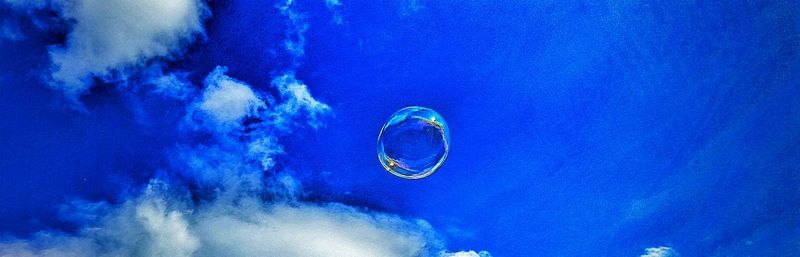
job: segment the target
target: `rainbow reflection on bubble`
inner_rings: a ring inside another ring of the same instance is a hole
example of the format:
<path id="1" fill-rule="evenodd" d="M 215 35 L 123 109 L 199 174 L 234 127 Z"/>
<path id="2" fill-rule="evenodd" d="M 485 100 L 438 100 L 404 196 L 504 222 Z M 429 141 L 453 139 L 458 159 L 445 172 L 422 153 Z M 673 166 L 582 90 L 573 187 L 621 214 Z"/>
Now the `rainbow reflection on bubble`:
<path id="1" fill-rule="evenodd" d="M 448 126 L 442 117 L 436 112 L 428 108 L 416 106 L 411 106 L 400 109 L 389 118 L 383 126 L 378 138 L 378 158 L 383 167 L 395 176 L 408 179 L 420 179 L 428 176 L 435 172 L 443 163 L 448 155 L 450 139 Z"/>

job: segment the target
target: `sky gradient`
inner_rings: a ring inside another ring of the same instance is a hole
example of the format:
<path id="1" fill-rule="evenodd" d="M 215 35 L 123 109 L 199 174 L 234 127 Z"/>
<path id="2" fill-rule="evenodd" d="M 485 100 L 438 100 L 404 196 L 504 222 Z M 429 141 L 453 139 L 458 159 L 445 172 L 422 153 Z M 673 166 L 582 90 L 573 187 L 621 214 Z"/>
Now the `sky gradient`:
<path id="1" fill-rule="evenodd" d="M 302 1 L 198 1 L 1 0 L 0 5 L 0 225 L 0 256 L 418 256 L 451 257 L 580 256 L 800 256 L 800 4 L 790 1 L 677 2 L 625 1 Z M 397 109 L 414 105 L 432 108 L 448 122 L 451 140 L 447 160 L 435 174 L 420 180 L 403 180 L 384 171 L 376 157 L 376 141 L 382 125 Z"/>

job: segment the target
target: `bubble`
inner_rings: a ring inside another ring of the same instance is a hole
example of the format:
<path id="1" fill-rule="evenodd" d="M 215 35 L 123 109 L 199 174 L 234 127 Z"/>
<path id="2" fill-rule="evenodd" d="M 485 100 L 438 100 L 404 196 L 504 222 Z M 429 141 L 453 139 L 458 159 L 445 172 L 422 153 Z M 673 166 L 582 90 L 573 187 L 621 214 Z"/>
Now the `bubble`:
<path id="1" fill-rule="evenodd" d="M 383 167 L 395 176 L 408 179 L 419 179 L 429 176 L 441 166 L 448 155 L 450 139 L 448 126 L 440 115 L 431 109 L 417 106 L 411 106 L 400 109 L 389 118 L 383 126 L 378 138 L 378 158 Z"/>

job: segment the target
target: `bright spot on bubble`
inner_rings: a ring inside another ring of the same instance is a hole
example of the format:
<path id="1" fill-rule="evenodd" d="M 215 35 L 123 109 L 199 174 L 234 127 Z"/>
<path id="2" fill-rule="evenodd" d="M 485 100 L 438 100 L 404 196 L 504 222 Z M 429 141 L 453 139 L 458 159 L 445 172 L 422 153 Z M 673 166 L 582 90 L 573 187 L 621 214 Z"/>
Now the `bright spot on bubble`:
<path id="1" fill-rule="evenodd" d="M 392 115 L 382 127 L 378 140 L 378 158 L 383 167 L 395 176 L 408 179 L 419 179 L 429 176 L 441 166 L 447 157 L 450 142 L 448 126 L 440 115 L 431 109 L 417 106 L 410 106 L 399 110 Z"/>

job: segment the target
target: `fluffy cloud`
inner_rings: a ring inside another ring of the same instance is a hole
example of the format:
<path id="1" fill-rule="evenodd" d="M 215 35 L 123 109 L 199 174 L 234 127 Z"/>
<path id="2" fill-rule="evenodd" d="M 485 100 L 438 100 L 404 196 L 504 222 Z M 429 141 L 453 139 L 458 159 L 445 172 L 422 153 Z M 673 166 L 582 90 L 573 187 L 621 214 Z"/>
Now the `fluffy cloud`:
<path id="1" fill-rule="evenodd" d="M 661 247 L 653 247 L 645 249 L 646 253 L 643 255 L 640 256 L 642 257 L 677 257 L 680 255 L 670 247 L 663 246 L 659 246 Z"/>
<path id="2" fill-rule="evenodd" d="M 13 241 L 0 244 L 0 256 L 267 256 L 306 257 L 323 256 L 364 257 L 437 256 L 441 247 L 434 238 L 429 225 L 422 221 L 409 221 L 391 215 L 369 212 L 338 204 L 282 203 L 266 204 L 254 197 L 245 197 L 231 201 L 221 198 L 211 203 L 195 206 L 188 204 L 189 199 L 175 197 L 175 192 L 159 181 L 153 181 L 141 197 L 131 200 L 103 215 L 97 224 L 83 228 L 75 237 L 42 232 L 32 241 Z"/>
<path id="3" fill-rule="evenodd" d="M 224 73 L 227 69 L 223 67 L 218 67 L 206 78 L 206 87 L 200 100 L 197 104 L 197 110 L 208 117 L 210 121 L 224 129 L 233 126 L 237 126 L 246 115 L 255 115 L 258 109 L 265 107 L 265 104 L 248 85 L 244 83 L 224 75 Z"/>
<path id="4" fill-rule="evenodd" d="M 276 204 L 265 207 L 253 205 L 227 210 L 230 206 L 213 207 L 209 212 L 201 214 L 198 230 L 203 235 L 205 252 L 197 256 L 219 256 L 223 255 L 244 256 L 347 256 L 354 257 L 387 256 L 426 256 L 439 245 L 430 245 L 428 226 L 407 221 L 390 215 L 364 212 L 353 208 L 341 205 Z"/>
<path id="5" fill-rule="evenodd" d="M 85 92 L 92 84 L 91 80 L 96 77 L 109 79 L 129 68 L 143 65 L 155 58 L 171 58 L 180 53 L 186 44 L 194 40 L 196 36 L 203 33 L 202 18 L 205 12 L 205 5 L 197 0 L 176 0 L 172 1 L 150 0 L 122 0 L 116 1 L 94 0 L 78 0 L 74 1 L 59 1 L 58 8 L 63 18 L 73 24 L 65 45 L 51 48 L 50 55 L 53 66 L 51 86 L 64 91 L 67 96 L 75 99 Z"/>

